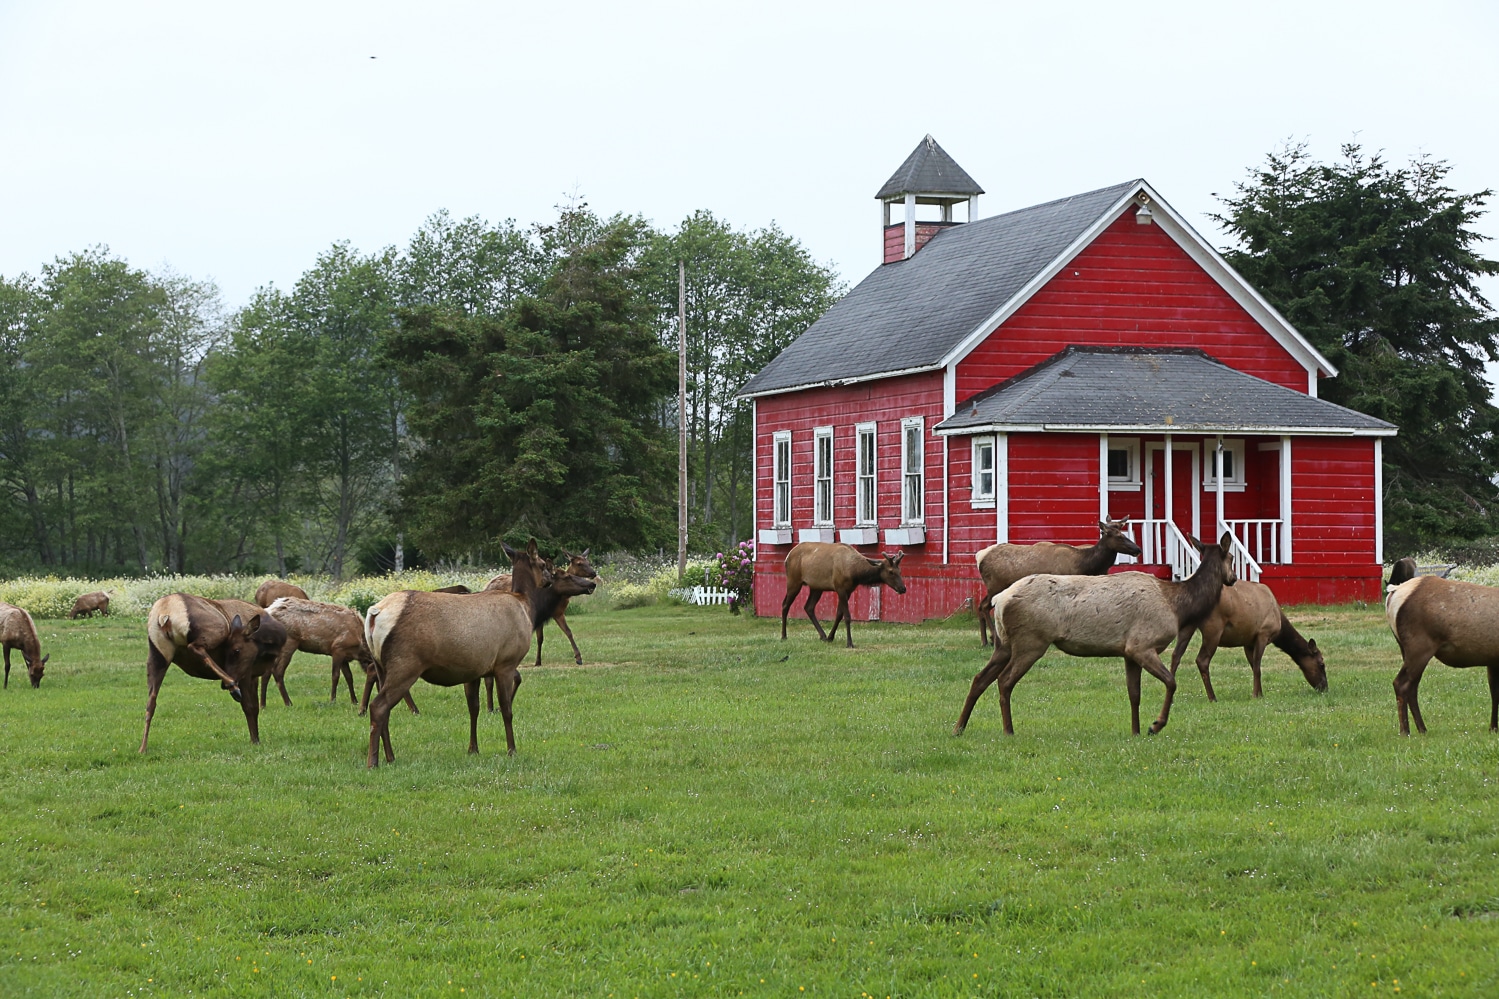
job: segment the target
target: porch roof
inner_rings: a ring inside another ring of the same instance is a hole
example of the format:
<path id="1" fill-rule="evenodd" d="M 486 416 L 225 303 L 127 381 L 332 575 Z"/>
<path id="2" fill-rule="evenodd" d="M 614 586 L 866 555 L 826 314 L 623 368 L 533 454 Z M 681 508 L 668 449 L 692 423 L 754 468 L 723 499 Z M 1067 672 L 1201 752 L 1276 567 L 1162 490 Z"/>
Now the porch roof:
<path id="1" fill-rule="evenodd" d="M 955 414 L 933 429 L 938 435 L 973 434 L 991 431 L 1061 431 L 1391 436 L 1398 432 L 1393 424 L 1232 369 L 1195 348 L 1106 348 L 1073 346 L 958 405 Z"/>

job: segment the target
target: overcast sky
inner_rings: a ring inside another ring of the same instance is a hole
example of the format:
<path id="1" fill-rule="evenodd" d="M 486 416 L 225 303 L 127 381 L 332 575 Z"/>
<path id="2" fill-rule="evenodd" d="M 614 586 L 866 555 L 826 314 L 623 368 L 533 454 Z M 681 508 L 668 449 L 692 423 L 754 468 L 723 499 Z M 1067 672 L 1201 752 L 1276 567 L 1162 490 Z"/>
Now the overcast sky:
<path id="1" fill-rule="evenodd" d="M 852 284 L 879 262 L 877 189 L 928 131 L 986 189 L 981 216 L 1144 176 L 1217 246 L 1225 239 L 1206 216 L 1264 155 L 1286 139 L 1305 139 L 1322 159 L 1353 139 L 1400 162 L 1421 151 L 1452 162 L 1451 184 L 1465 192 L 1498 185 L 1499 4 L 1476 2 L 1035 3 L 544 3 L 88 2 L 0 0 L 0 274 L 12 277 L 66 253 L 103 243 L 138 266 L 215 279 L 232 307 L 268 281 L 287 288 L 329 243 L 346 238 L 362 251 L 404 242 L 433 210 L 527 223 L 549 219 L 555 205 L 576 191 L 601 213 L 636 212 L 665 227 L 702 208 L 742 228 L 777 223 Z M 1491 213 L 1480 228 L 1499 237 L 1499 217 Z"/>

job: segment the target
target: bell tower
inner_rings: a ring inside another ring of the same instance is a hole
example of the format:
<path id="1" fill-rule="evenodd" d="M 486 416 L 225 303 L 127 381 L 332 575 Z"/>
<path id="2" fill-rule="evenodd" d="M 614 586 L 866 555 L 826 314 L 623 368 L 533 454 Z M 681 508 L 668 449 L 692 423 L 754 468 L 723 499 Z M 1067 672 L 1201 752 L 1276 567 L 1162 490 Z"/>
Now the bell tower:
<path id="1" fill-rule="evenodd" d="M 966 202 L 966 221 L 976 221 L 977 198 L 984 191 L 928 134 L 876 194 L 882 205 L 884 248 L 883 262 L 887 264 L 910 258 L 941 229 L 962 223 L 953 219 L 953 206 Z M 918 206 L 935 206 L 937 218 L 918 219 Z M 903 206 L 903 212 L 896 218 L 892 206 Z"/>

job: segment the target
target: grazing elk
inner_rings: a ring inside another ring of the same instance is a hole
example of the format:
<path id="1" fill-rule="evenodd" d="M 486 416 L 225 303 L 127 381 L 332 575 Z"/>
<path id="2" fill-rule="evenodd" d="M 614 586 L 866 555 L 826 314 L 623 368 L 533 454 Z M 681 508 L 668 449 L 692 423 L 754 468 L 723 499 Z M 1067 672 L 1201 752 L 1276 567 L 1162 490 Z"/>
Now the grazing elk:
<path id="1" fill-rule="evenodd" d="M 1195 631 L 1201 631 L 1202 641 L 1196 660 L 1209 701 L 1216 700 L 1209 674 L 1210 663 L 1217 649 L 1223 646 L 1243 648 L 1253 675 L 1253 698 L 1262 698 L 1261 663 L 1266 647 L 1272 643 L 1296 662 L 1312 689 L 1324 693 L 1328 686 L 1324 657 L 1314 641 L 1305 639 L 1286 617 L 1269 587 L 1257 582 L 1239 581 L 1235 586 L 1223 589 L 1216 607 L 1200 625 L 1187 624 L 1178 634 L 1170 668 L 1173 677 Z"/>
<path id="2" fill-rule="evenodd" d="M 1485 666 L 1491 698 L 1490 731 L 1499 731 L 1499 624 L 1499 589 L 1431 575 L 1417 577 L 1415 560 L 1404 557 L 1395 564 L 1386 592 L 1386 617 L 1401 652 L 1402 666 L 1394 681 L 1400 734 L 1409 736 L 1408 716 L 1413 716 L 1419 733 L 1427 732 L 1418 703 L 1418 690 L 1425 667 L 1433 657 L 1445 664 L 1457 668 Z"/>
<path id="3" fill-rule="evenodd" d="M 837 543 L 805 542 L 794 546 L 785 559 L 786 589 L 782 612 L 782 640 L 786 638 L 787 617 L 790 607 L 804 584 L 810 589 L 803 608 L 823 640 L 833 641 L 840 622 L 845 624 L 847 647 L 852 649 L 851 624 L 848 601 L 855 587 L 889 585 L 898 595 L 907 592 L 899 567 L 905 553 L 886 554 L 879 560 L 868 559 L 850 546 Z M 831 632 L 825 633 L 816 616 L 817 603 L 825 591 L 834 591 L 839 599 Z"/>
<path id="4" fill-rule="evenodd" d="M 271 670 L 262 675 L 259 696 L 260 707 L 265 708 L 269 684 L 273 678 L 287 706 L 292 703 L 284 685 L 285 672 L 294 653 L 299 650 L 313 654 L 330 656 L 332 660 L 332 689 L 329 701 L 336 701 L 340 674 L 346 681 L 352 703 L 357 703 L 349 661 L 358 661 L 370 672 L 374 661 L 364 640 L 362 619 L 354 610 L 344 606 L 291 597 L 282 597 L 271 604 L 266 611 L 286 628 L 288 637 Z"/>
<path id="5" fill-rule="evenodd" d="M 258 704 L 253 680 L 271 667 L 288 635 L 282 625 L 256 605 L 237 600 L 213 600 L 179 592 L 161 598 L 152 605 L 148 620 L 148 700 L 140 752 L 145 754 L 159 691 L 170 664 L 175 663 L 188 675 L 203 679 L 218 679 L 244 711 L 252 744 L 258 744 Z"/>
<path id="6" fill-rule="evenodd" d="M 1100 539 L 1092 546 L 1078 546 L 1049 542 L 1026 544 L 999 543 L 977 552 L 976 563 L 987 592 L 977 608 L 981 645 L 990 645 L 989 631 L 993 627 L 992 604 L 995 596 L 1021 578 L 1038 573 L 1061 575 L 1105 575 L 1115 563 L 1118 555 L 1137 557 L 1143 552 L 1128 534 L 1130 519 L 1099 521 Z"/>
<path id="7" fill-rule="evenodd" d="M 285 597 L 293 597 L 301 599 L 307 599 L 307 594 L 302 588 L 280 579 L 271 579 L 261 583 L 255 594 L 254 603 L 263 608 L 267 608 L 278 599 Z"/>
<path id="8" fill-rule="evenodd" d="M 34 622 L 29 613 L 23 609 L 0 601 L 0 645 L 3 649 L 4 665 L 4 687 L 8 688 L 8 679 L 11 668 L 11 650 L 19 649 L 32 686 L 39 689 L 46 662 L 50 659 L 50 655 L 42 656 L 38 637 Z"/>
<path id="9" fill-rule="evenodd" d="M 103 616 L 108 616 L 110 600 L 107 590 L 80 595 L 76 600 L 73 607 L 68 616 L 70 620 L 91 616 L 96 612 Z"/>
<path id="10" fill-rule="evenodd" d="M 387 763 L 394 760 L 389 731 L 389 716 L 393 706 L 419 678 L 440 686 L 464 685 L 471 721 L 469 752 L 478 753 L 479 680 L 488 674 L 496 677 L 509 754 L 515 753 L 511 706 L 521 678 L 517 667 L 529 650 L 531 636 L 537 624 L 549 617 L 562 597 L 590 593 L 595 587 L 594 581 L 570 575 L 555 576 L 532 540 L 525 551 L 506 550 L 514 562 L 516 575 L 529 574 L 527 593 L 487 591 L 465 595 L 407 591 L 390 594 L 369 609 L 364 628 L 381 677 L 381 688 L 370 707 L 370 736 L 367 766 L 378 766 L 378 750 L 383 743 Z"/>
<path id="11" fill-rule="evenodd" d="M 1077 657 L 1124 657 L 1134 735 L 1139 733 L 1140 670 L 1148 671 L 1165 685 L 1166 693 L 1160 715 L 1150 728 L 1152 735 L 1166 726 L 1176 684 L 1173 676 L 1158 657 L 1187 624 L 1200 625 L 1218 603 L 1222 588 L 1236 582 L 1229 556 L 1233 538 L 1226 532 L 1218 545 L 1203 546 L 1191 538 L 1202 559 L 1193 575 L 1182 582 L 1166 581 L 1138 571 L 1104 576 L 1033 575 L 1010 586 L 995 599 L 996 645 L 988 664 L 975 676 L 953 734 L 962 734 L 977 699 L 990 684 L 998 683 L 1005 734 L 1013 734 L 1009 697 L 1015 685 L 1052 645 Z"/>

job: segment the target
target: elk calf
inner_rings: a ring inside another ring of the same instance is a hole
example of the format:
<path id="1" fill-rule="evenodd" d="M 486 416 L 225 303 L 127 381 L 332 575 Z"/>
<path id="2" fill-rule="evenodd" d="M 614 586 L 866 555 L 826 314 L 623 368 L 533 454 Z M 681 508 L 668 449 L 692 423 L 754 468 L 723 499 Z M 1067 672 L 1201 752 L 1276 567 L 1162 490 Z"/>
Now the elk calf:
<path id="1" fill-rule="evenodd" d="M 1397 561 L 1386 591 L 1386 617 L 1402 655 L 1402 666 L 1394 681 L 1400 734 L 1409 736 L 1409 716 L 1413 716 L 1419 733 L 1427 732 L 1418 703 L 1418 690 L 1425 668 L 1433 657 L 1454 668 L 1485 667 L 1491 699 L 1490 731 L 1499 731 L 1499 623 L 1499 589 L 1435 576 L 1416 576 L 1416 564 L 1410 557 Z"/>
<path id="2" fill-rule="evenodd" d="M 285 672 L 293 655 L 298 650 L 313 654 L 330 656 L 332 660 L 332 688 L 329 701 L 336 701 L 340 674 L 346 681 L 352 704 L 357 702 L 349 662 L 358 661 L 369 673 L 375 664 L 364 639 L 362 620 L 356 612 L 348 607 L 293 597 L 281 597 L 271 604 L 266 612 L 285 628 L 288 636 L 271 670 L 262 675 L 259 698 L 261 708 L 265 707 L 269 683 L 273 678 L 287 706 L 291 701 L 284 685 Z"/>
<path id="3" fill-rule="evenodd" d="M 3 649 L 4 665 L 4 687 L 8 688 L 8 679 L 11 668 L 11 650 L 19 649 L 33 689 L 39 687 L 46 663 L 51 655 L 42 656 L 38 637 L 34 622 L 29 613 L 22 608 L 0 601 L 0 645 Z"/>
<path id="4" fill-rule="evenodd" d="M 900 595 L 907 591 L 899 568 L 905 552 L 884 556 L 879 560 L 868 559 L 850 546 L 838 543 L 804 542 L 793 547 L 786 557 L 786 589 L 782 612 L 782 640 L 786 638 L 786 626 L 789 610 L 804 584 L 810 589 L 804 608 L 821 639 L 832 642 L 841 620 L 845 625 L 847 648 L 853 648 L 848 600 L 855 587 L 887 585 Z M 820 596 L 827 591 L 834 591 L 839 599 L 831 631 L 825 634 L 815 612 Z"/>
<path id="5" fill-rule="evenodd" d="M 179 592 L 155 601 L 148 617 L 148 700 L 140 752 L 145 754 L 158 694 L 170 664 L 175 663 L 190 676 L 203 679 L 217 679 L 242 704 L 252 744 L 258 744 L 258 702 L 252 680 L 272 666 L 287 636 L 284 628 L 260 608 L 239 600 L 213 600 Z M 248 681 L 249 691 L 241 688 Z"/>
<path id="6" fill-rule="evenodd" d="M 1296 662 L 1310 686 L 1319 692 L 1325 692 L 1328 686 L 1324 658 L 1315 641 L 1306 640 L 1285 616 L 1270 588 L 1262 583 L 1241 581 L 1232 587 L 1223 589 L 1216 607 L 1200 625 L 1189 624 L 1179 632 L 1170 666 L 1173 677 L 1194 633 L 1201 630 L 1202 642 L 1196 661 L 1209 701 L 1217 700 L 1208 673 L 1213 654 L 1222 646 L 1242 647 L 1253 673 L 1253 698 L 1262 698 L 1261 663 L 1265 648 L 1272 643 Z"/>
<path id="7" fill-rule="evenodd" d="M 263 608 L 267 608 L 278 599 L 285 597 L 293 597 L 301 599 L 307 599 L 307 594 L 302 588 L 280 579 L 272 579 L 261 583 L 255 594 L 254 603 Z"/>
<path id="8" fill-rule="evenodd" d="M 96 612 L 103 616 L 108 616 L 110 600 L 107 592 L 102 591 L 79 595 L 69 615 L 69 620 L 90 616 Z"/>

